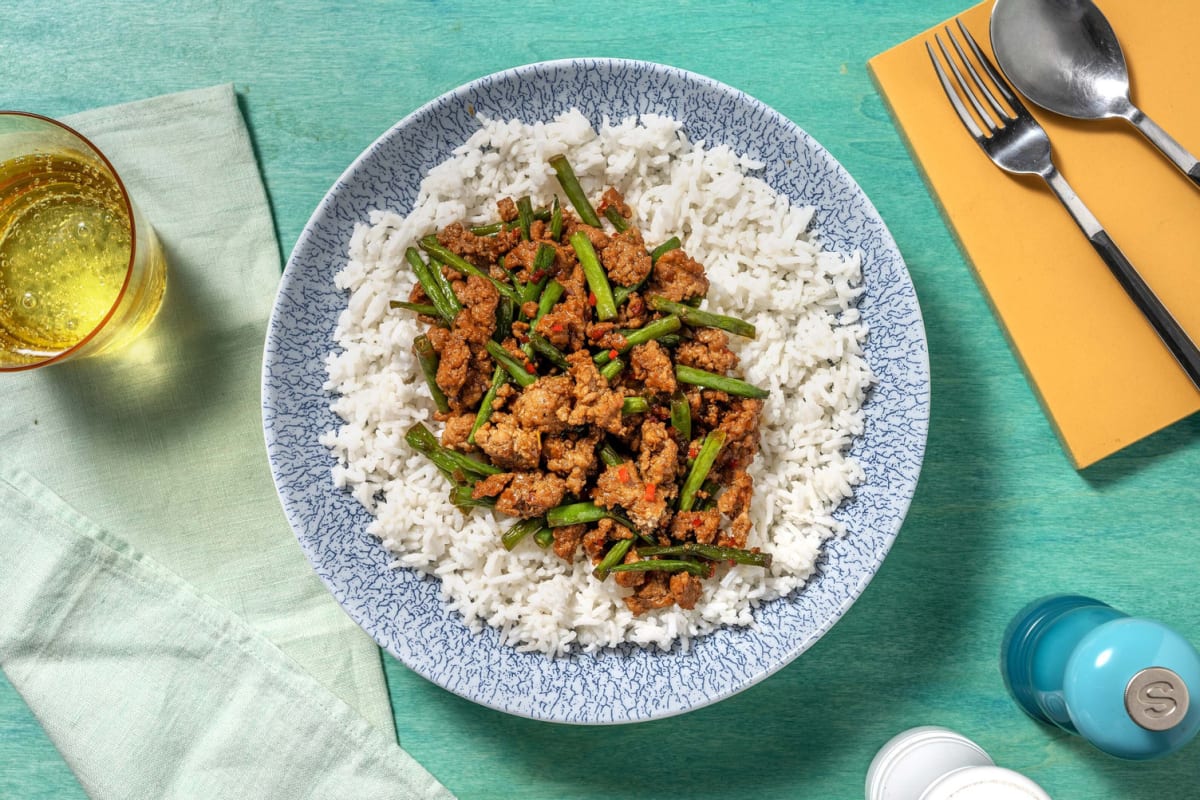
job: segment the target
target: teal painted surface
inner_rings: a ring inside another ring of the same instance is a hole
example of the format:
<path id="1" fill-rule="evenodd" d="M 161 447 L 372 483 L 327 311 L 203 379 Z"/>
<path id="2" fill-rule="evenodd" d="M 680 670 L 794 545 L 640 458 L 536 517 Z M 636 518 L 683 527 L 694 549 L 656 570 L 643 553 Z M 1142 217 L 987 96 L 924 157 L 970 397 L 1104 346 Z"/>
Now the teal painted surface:
<path id="1" fill-rule="evenodd" d="M 1050 592 L 1073 591 L 1094 596 L 1132 614 L 1158 617 L 1200 642 L 1200 602 L 1193 587 L 1200 563 L 1200 417 L 1190 418 L 1084 472 L 1071 469 L 866 74 L 866 59 L 967 7 L 963 0 L 811 0 L 807 2 L 571 3 L 360 2 L 355 4 L 220 2 L 139 3 L 9 0 L 0 27 L 0 105 L 55 115 L 228 80 L 237 85 L 258 150 L 282 248 L 288 253 L 316 203 L 350 161 L 393 122 L 437 94 L 492 71 L 532 61 L 581 55 L 622 56 L 663 62 L 715 77 L 768 103 L 810 132 L 848 168 L 876 204 L 908 261 L 925 315 L 933 365 L 933 413 L 926 467 L 906 526 L 875 582 L 832 632 L 785 670 L 736 697 L 685 716 L 636 726 L 575 728 L 532 722 L 477 707 L 416 677 L 388 656 L 385 662 L 403 746 L 463 798 L 697 797 L 860 798 L 867 765 L 875 750 L 894 733 L 917 724 L 948 725 L 976 739 L 999 763 L 1031 775 L 1056 797 L 1129 798 L 1187 797 L 1200 782 L 1199 743 L 1161 762 L 1133 765 L 1103 756 L 1073 736 L 1029 721 L 1004 693 L 997 662 L 1003 626 L 1026 601 Z M 8 684 L 0 684 L 0 798 L 83 797 L 69 770 Z"/>

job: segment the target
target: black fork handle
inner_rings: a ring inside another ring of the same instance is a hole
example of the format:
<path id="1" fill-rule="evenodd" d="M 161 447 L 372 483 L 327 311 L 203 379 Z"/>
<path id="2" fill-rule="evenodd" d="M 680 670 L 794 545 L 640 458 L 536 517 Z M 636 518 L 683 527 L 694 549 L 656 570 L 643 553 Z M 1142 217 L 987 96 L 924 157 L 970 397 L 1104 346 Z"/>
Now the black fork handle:
<path id="1" fill-rule="evenodd" d="M 1051 163 L 1046 171 L 1040 174 L 1066 208 L 1122 287 L 1152 326 L 1196 388 L 1200 390 L 1200 349 L 1143 279 L 1096 218 Z"/>
<path id="2" fill-rule="evenodd" d="M 1167 347 L 1196 387 L 1200 390 L 1200 349 L 1189 337 L 1187 333 L 1142 278 L 1105 230 L 1101 230 L 1087 237 L 1117 280 L 1154 328 L 1159 337 Z"/>

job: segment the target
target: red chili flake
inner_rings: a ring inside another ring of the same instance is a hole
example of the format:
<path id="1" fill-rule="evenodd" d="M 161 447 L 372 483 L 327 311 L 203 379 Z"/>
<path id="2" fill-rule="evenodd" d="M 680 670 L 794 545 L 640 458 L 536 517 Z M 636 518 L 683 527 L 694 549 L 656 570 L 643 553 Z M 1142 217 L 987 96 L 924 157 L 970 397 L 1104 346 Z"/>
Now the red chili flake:
<path id="1" fill-rule="evenodd" d="M 598 328 L 593 328 L 588 331 L 588 337 L 592 339 L 598 339 L 604 336 L 604 331 Z"/>
<path id="2" fill-rule="evenodd" d="M 698 517 L 693 517 L 691 525 L 696 528 L 701 527 L 702 523 L 702 519 Z"/>
<path id="3" fill-rule="evenodd" d="M 553 323 L 551 326 L 551 331 L 557 333 L 563 332 L 564 328 L 563 323 Z"/>
<path id="4" fill-rule="evenodd" d="M 608 354 L 610 359 L 616 359 L 619 355 L 619 351 L 615 349 L 611 349 Z"/>
<path id="5" fill-rule="evenodd" d="M 618 476 L 619 480 L 623 483 L 628 483 L 630 478 L 627 467 L 623 465 L 618 468 Z"/>
<path id="6" fill-rule="evenodd" d="M 597 299 L 594 293 L 589 292 L 588 301 L 589 305 L 594 306 L 597 304 Z"/>
<path id="7" fill-rule="evenodd" d="M 646 483 L 644 498 L 646 502 L 654 502 L 655 494 L 656 487 L 654 483 Z"/>
<path id="8" fill-rule="evenodd" d="M 530 362 L 526 362 L 524 366 L 526 371 L 531 374 L 535 374 L 536 370 L 535 366 Z"/>
<path id="9" fill-rule="evenodd" d="M 541 281 L 544 276 L 545 278 L 545 272 L 542 270 L 536 270 L 531 276 L 531 280 L 536 283 Z"/>
<path id="10" fill-rule="evenodd" d="M 688 457 L 694 459 L 698 456 L 699 451 L 697 446 L 693 443 L 689 448 Z"/>

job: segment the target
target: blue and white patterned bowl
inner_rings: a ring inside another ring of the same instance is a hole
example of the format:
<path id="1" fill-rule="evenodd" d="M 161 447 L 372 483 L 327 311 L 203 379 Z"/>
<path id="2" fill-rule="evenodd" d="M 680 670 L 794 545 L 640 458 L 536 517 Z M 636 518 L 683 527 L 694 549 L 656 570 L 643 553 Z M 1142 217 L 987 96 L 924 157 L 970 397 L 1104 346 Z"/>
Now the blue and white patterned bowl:
<path id="1" fill-rule="evenodd" d="M 381 645 L 414 671 L 443 687 L 485 706 L 532 718 L 573 723 L 621 723 L 671 716 L 723 699 L 773 674 L 808 648 L 840 618 L 874 575 L 899 531 L 916 485 L 925 447 L 929 404 L 929 369 L 923 323 L 914 290 L 898 249 L 869 199 L 835 159 L 802 130 L 770 108 L 739 91 L 702 76 L 652 63 L 604 59 L 583 59 L 532 64 L 478 79 L 423 106 L 383 135 L 352 164 L 322 200 L 299 239 L 285 271 L 268 330 L 263 377 L 263 416 L 269 459 L 287 517 L 313 567 L 346 611 Z M 804 589 L 756 609 L 753 629 L 723 629 L 693 642 L 690 652 L 628 648 L 552 659 L 503 647 L 494 629 L 473 635 L 440 598 L 437 581 L 409 571 L 388 568 L 392 558 L 366 530 L 370 516 L 349 494 L 332 488 L 330 472 L 334 459 L 317 438 L 339 424 L 325 390 L 323 358 L 334 344 L 333 329 L 347 297 L 334 286 L 333 275 L 344 265 L 352 228 L 373 209 L 410 210 L 423 175 L 478 129 L 474 112 L 495 118 L 547 120 L 574 106 L 595 123 L 651 111 L 680 119 L 691 139 L 729 146 L 766 164 L 760 177 L 797 204 L 815 206 L 814 226 L 832 250 L 862 250 L 865 291 L 860 308 L 870 327 L 866 358 L 879 380 L 866 406 L 866 430 L 852 449 L 867 474 L 852 500 L 837 511 L 849 534 L 826 543 L 816 575 Z"/>

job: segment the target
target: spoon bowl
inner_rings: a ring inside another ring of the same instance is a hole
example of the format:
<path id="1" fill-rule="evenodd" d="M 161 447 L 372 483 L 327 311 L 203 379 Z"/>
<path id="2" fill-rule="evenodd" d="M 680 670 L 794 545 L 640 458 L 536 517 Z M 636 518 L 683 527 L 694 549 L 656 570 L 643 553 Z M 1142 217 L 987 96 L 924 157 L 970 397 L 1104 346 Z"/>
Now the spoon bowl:
<path id="1" fill-rule="evenodd" d="M 990 33 L 995 58 L 1008 79 L 1022 94 L 1044 109 L 1073 118 L 1091 120 L 1119 117 L 1130 122 L 1199 187 L 1200 161 L 1131 102 L 1128 66 L 1114 30 L 1099 8 L 1090 0 L 996 0 L 991 16 Z"/>
<path id="2" fill-rule="evenodd" d="M 1111 25 L 1095 5 L 1084 0 L 998 0 L 992 13 L 991 38 L 994 52 L 1004 72 L 1023 94 L 1039 106 L 1063 115 L 1079 119 L 1098 119 L 1127 116 L 1133 107 L 1129 97 L 1130 83 L 1125 58 Z"/>

